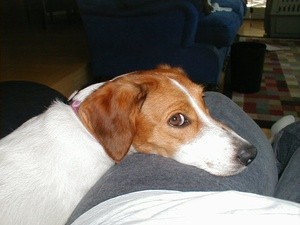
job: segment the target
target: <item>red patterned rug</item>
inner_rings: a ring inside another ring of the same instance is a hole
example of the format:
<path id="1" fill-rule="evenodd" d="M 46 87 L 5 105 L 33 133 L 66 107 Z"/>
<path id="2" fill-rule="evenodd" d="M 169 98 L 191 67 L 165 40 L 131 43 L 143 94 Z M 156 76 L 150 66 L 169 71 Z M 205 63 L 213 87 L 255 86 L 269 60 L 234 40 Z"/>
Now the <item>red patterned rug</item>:
<path id="1" fill-rule="evenodd" d="M 248 38 L 240 41 L 253 41 L 267 44 L 267 49 L 265 57 L 261 87 L 259 92 L 251 94 L 245 94 L 233 92 L 232 96 L 232 100 L 242 107 L 244 111 L 248 113 L 250 117 L 254 119 L 261 127 L 269 127 L 284 115 L 293 115 L 298 120 L 300 120 L 300 40 L 265 39 L 250 39 Z"/>

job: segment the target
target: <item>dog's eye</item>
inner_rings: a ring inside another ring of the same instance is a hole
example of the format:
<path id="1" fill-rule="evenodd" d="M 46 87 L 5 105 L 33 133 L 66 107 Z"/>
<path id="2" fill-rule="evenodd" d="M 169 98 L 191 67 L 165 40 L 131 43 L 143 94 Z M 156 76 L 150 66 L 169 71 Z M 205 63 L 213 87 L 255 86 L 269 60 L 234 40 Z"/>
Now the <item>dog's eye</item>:
<path id="1" fill-rule="evenodd" d="M 187 117 L 184 115 L 180 113 L 176 113 L 178 114 L 173 115 L 169 120 L 168 122 L 170 126 L 177 127 L 182 127 L 186 126 L 190 123 Z"/>

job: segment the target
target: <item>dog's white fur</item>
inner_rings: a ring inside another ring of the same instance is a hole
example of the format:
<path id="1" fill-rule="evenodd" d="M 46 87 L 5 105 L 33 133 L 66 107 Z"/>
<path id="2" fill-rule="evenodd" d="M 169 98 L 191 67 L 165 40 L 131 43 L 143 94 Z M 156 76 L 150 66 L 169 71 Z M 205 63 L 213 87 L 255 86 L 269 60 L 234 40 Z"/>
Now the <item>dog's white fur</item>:
<path id="1" fill-rule="evenodd" d="M 86 129 L 82 124 L 69 106 L 59 102 L 55 102 L 45 113 L 33 118 L 25 123 L 11 134 L 4 138 L 0 142 L 0 224 L 64 224 L 67 218 L 83 196 L 101 175 L 105 173 L 107 169 L 114 164 L 113 160 L 108 157 L 102 147 Z"/>
<path id="2" fill-rule="evenodd" d="M 237 153 L 241 145 L 250 145 L 247 141 L 240 137 L 228 128 L 211 118 L 202 98 L 202 88 L 189 81 L 181 70 L 168 67 L 161 67 L 155 70 L 124 75 L 107 83 L 101 83 L 90 86 L 74 94 L 71 98 L 71 105 L 56 101 L 44 113 L 29 120 L 11 134 L 0 140 L 0 224 L 31 224 L 64 224 L 80 200 L 95 183 L 114 163 L 119 161 L 132 149 L 140 152 L 158 154 L 175 159 L 180 162 L 204 169 L 213 174 L 226 176 L 235 174 L 245 169 L 246 165 L 240 162 Z M 178 127 L 170 126 L 170 118 L 174 118 L 174 114 L 186 124 Z M 102 130 L 101 124 L 107 122 L 114 128 L 106 127 Z M 109 135 L 104 136 L 111 140 L 107 141 L 102 135 L 108 130 Z M 114 148 L 121 148 L 116 153 Z M 105 106 L 111 104 L 114 108 Z M 106 113 L 107 118 L 101 114 Z"/>

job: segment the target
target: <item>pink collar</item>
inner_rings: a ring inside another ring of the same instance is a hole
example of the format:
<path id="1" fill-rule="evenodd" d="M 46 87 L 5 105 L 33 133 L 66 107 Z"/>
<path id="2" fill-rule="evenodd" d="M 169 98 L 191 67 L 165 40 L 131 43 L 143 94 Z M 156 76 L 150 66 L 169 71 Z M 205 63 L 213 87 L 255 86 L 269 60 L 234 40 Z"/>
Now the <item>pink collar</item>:
<path id="1" fill-rule="evenodd" d="M 78 111 L 81 104 L 81 101 L 76 100 L 72 100 L 70 103 L 70 105 L 73 110 L 77 115 L 78 113 Z"/>

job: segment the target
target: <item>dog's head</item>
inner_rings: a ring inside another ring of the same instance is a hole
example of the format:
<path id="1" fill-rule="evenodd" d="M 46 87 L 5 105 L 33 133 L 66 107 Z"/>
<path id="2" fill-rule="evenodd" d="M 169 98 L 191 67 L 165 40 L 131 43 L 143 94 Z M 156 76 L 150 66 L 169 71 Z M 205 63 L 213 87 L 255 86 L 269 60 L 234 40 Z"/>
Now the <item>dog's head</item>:
<path id="1" fill-rule="evenodd" d="M 203 88 L 189 80 L 182 69 L 165 66 L 161 66 L 153 70 L 135 72 L 118 77 L 108 82 L 94 85 L 84 89 L 75 96 L 74 105 L 81 120 L 87 128 L 102 145 L 110 157 L 117 162 L 121 161 L 132 147 L 139 152 L 151 154 L 157 154 L 174 159 L 182 163 L 195 166 L 216 175 L 226 176 L 236 174 L 242 171 L 256 157 L 256 150 L 252 145 L 226 126 L 215 120 L 210 116 L 209 111 L 205 104 Z"/>

